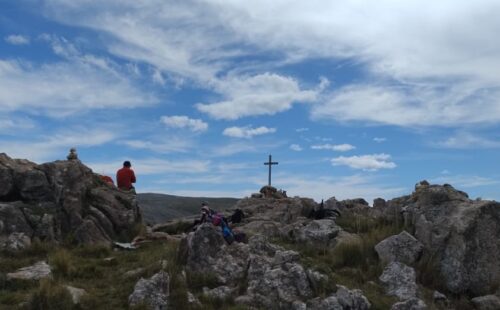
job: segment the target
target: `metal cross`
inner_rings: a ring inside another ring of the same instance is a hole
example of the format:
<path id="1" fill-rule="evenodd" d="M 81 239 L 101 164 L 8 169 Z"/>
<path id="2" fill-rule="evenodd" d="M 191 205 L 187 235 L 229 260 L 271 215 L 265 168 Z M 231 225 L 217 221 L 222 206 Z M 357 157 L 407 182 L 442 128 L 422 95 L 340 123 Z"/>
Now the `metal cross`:
<path id="1" fill-rule="evenodd" d="M 272 165 L 278 165 L 278 162 L 272 162 L 272 155 L 269 155 L 269 161 L 264 163 L 264 165 L 268 165 L 269 167 L 268 184 L 268 186 L 271 186 L 271 169 Z"/>

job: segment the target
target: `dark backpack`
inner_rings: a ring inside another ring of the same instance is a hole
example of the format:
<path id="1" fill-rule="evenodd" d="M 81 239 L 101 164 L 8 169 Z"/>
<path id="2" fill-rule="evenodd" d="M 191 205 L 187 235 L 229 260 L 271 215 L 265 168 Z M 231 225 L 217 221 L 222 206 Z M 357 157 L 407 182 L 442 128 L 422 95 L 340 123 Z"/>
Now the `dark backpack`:
<path id="1" fill-rule="evenodd" d="M 244 214 L 242 210 L 238 209 L 236 209 L 234 213 L 231 215 L 230 222 L 233 223 L 241 223 L 242 219 L 244 218 Z"/>

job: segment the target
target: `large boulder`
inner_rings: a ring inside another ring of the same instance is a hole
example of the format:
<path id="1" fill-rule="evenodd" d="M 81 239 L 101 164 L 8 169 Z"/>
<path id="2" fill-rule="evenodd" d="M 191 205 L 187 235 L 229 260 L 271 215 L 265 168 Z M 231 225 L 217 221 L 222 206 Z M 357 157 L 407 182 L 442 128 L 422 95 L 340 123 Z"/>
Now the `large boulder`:
<path id="1" fill-rule="evenodd" d="M 13 159 L 2 153 L 0 159 L 0 235 L 8 235 L 12 233 L 23 233 L 31 238 L 54 241 L 73 240 L 77 243 L 108 243 L 112 240 L 126 235 L 142 218 L 135 196 L 121 191 L 111 185 L 105 183 L 87 167 L 78 160 L 57 161 L 40 165 L 25 160 Z"/>
<path id="2" fill-rule="evenodd" d="M 141 278 L 136 284 L 132 293 L 129 297 L 129 306 L 135 306 L 141 304 L 148 304 L 148 309 L 155 310 L 160 310 L 167 309 L 168 303 L 170 279 L 169 275 L 163 271 L 159 272 L 148 279 Z"/>
<path id="3" fill-rule="evenodd" d="M 398 262 L 392 262 L 384 269 L 383 274 L 378 278 L 384 286 L 388 295 L 396 297 L 401 300 L 405 300 L 416 297 L 417 291 L 416 274 L 414 269 L 402 263 Z"/>
<path id="4" fill-rule="evenodd" d="M 188 271 L 197 273 L 210 274 L 215 276 L 221 284 L 230 285 L 235 283 L 244 276 L 246 270 L 248 265 L 249 246 L 247 244 L 235 243 L 227 245 L 223 237 L 219 227 L 215 227 L 210 223 L 206 223 L 199 226 L 196 231 L 190 233 L 181 240 L 178 251 L 178 259 L 186 265 Z"/>
<path id="5" fill-rule="evenodd" d="M 414 264 L 419 258 L 424 248 L 422 244 L 414 237 L 407 232 L 403 230 L 399 235 L 395 235 L 387 238 L 376 245 L 375 249 L 381 261 L 386 264 L 395 261 L 401 262 L 410 265 Z"/>
<path id="6" fill-rule="evenodd" d="M 485 295 L 487 296 L 476 297 L 471 300 L 475 307 L 479 310 L 491 310 L 500 309 L 500 299 L 498 296 L 494 295 Z"/>
<path id="7" fill-rule="evenodd" d="M 403 220 L 414 229 L 414 235 L 424 246 L 424 253 L 427 257 L 431 257 L 436 268 L 435 272 L 449 291 L 458 294 L 467 292 L 475 296 L 481 296 L 492 292 L 498 284 L 500 277 L 500 216 L 500 203 L 492 201 L 476 200 L 470 200 L 466 193 L 459 191 L 448 185 L 431 185 L 426 182 L 420 182 L 412 195 L 394 199 L 388 202 L 386 215 L 394 214 L 392 219 Z"/>
<path id="8" fill-rule="evenodd" d="M 294 231 L 293 236 L 295 237 L 295 241 L 305 244 L 314 245 L 327 246 L 331 243 L 334 243 L 337 236 L 342 229 L 341 227 L 336 224 L 334 220 L 328 219 L 324 219 L 320 220 L 314 220 L 308 223 L 307 225 L 300 227 Z"/>
<path id="9" fill-rule="evenodd" d="M 365 310 L 370 309 L 371 305 L 367 298 L 364 296 L 362 291 L 358 289 L 350 290 L 342 285 L 337 285 L 337 291 L 333 294 L 326 298 L 322 299 L 318 297 L 309 301 L 306 308 L 308 310 L 342 310 L 346 309 L 357 310 Z"/>

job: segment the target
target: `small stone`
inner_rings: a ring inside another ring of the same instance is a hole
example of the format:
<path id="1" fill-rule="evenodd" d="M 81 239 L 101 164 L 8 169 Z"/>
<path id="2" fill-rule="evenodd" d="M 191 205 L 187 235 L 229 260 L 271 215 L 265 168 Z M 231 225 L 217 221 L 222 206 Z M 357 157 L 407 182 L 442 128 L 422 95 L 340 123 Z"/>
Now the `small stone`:
<path id="1" fill-rule="evenodd" d="M 70 293 L 74 304 L 79 304 L 81 299 L 86 293 L 87 292 L 83 289 L 70 286 L 67 285 L 66 288 Z"/>
<path id="2" fill-rule="evenodd" d="M 7 278 L 10 279 L 33 280 L 39 280 L 43 278 L 51 277 L 51 269 L 49 265 L 44 261 L 40 261 L 35 264 L 34 265 L 18 269 L 16 272 L 7 274 Z"/>

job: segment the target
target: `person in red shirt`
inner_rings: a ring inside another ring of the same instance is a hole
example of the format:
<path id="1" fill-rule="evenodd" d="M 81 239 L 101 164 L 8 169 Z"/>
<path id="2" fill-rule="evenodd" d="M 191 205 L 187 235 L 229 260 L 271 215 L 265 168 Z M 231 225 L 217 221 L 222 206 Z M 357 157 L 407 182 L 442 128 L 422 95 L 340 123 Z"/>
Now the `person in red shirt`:
<path id="1" fill-rule="evenodd" d="M 136 182 L 136 178 L 134 172 L 131 168 L 131 164 L 130 161 L 125 161 L 123 164 L 123 168 L 119 169 L 116 176 L 118 189 L 119 188 L 123 190 L 133 190 L 134 188 L 132 184 Z"/>

